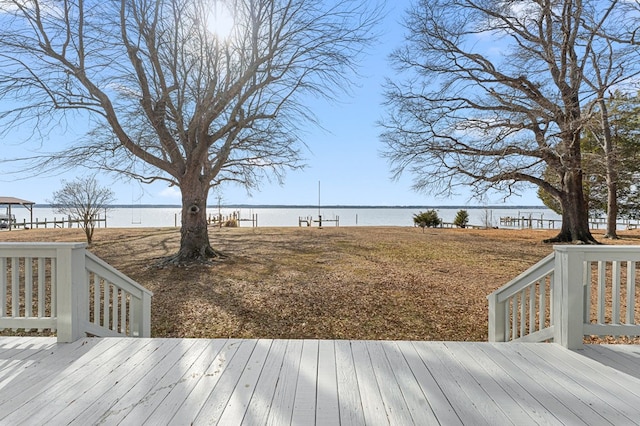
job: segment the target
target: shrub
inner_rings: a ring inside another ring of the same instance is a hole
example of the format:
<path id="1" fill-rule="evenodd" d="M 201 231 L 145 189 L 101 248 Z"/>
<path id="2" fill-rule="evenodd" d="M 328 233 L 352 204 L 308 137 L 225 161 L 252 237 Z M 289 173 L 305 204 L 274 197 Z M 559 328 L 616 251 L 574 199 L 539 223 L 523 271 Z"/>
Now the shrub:
<path id="1" fill-rule="evenodd" d="M 432 209 L 425 212 L 421 212 L 413 216 L 414 224 L 420 227 L 424 230 L 425 227 L 437 227 L 442 224 L 442 220 L 438 216 L 437 212 Z"/>
<path id="2" fill-rule="evenodd" d="M 466 228 L 467 225 L 469 221 L 469 215 L 467 211 L 465 210 L 459 210 L 457 213 L 453 223 L 457 226 L 461 228 Z"/>

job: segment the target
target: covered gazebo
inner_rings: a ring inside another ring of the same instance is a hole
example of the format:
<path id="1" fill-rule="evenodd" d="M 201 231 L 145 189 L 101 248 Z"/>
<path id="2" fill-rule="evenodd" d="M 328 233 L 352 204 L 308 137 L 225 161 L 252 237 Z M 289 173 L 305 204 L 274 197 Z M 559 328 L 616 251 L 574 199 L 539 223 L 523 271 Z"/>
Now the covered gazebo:
<path id="1" fill-rule="evenodd" d="M 15 225 L 14 221 L 14 217 L 12 213 L 12 206 L 21 205 L 27 209 L 30 213 L 30 223 L 33 223 L 33 208 L 34 202 L 21 199 L 13 197 L 0 196 L 0 206 L 6 206 L 6 215 L 0 213 L 0 219 L 4 219 L 6 216 L 9 231 Z"/>

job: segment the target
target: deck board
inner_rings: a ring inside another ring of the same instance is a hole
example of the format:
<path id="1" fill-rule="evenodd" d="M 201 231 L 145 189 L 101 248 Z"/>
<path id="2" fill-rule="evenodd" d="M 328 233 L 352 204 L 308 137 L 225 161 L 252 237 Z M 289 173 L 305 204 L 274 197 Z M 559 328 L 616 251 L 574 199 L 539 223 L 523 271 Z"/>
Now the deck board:
<path id="1" fill-rule="evenodd" d="M 570 378 L 573 388 L 581 387 L 586 390 L 591 401 L 600 401 L 606 403 L 598 413 L 604 416 L 608 421 L 612 421 L 616 424 L 630 424 L 638 421 L 636 409 L 630 409 L 633 405 L 637 404 L 640 400 L 635 394 L 639 389 L 634 387 L 635 381 L 628 381 L 617 374 L 613 375 L 598 368 L 598 364 L 584 357 L 567 356 L 562 352 L 557 352 L 546 358 L 545 362 L 552 364 L 559 370 L 563 371 Z M 621 393 L 616 393 L 617 390 L 628 385 L 627 392 Z M 586 371 L 591 371 L 587 381 L 581 374 Z"/>
<path id="2" fill-rule="evenodd" d="M 614 370 L 618 371 L 624 376 L 632 376 L 640 379 L 640 346 L 636 345 L 618 345 L 614 346 L 608 345 L 589 345 L 581 352 L 587 357 L 595 360 L 602 364 L 609 366 Z"/>
<path id="3" fill-rule="evenodd" d="M 463 352 L 465 358 L 470 357 L 484 370 L 477 373 L 490 377 L 503 391 L 497 390 L 492 383 L 487 391 L 494 390 L 496 401 L 499 397 L 502 404 L 507 404 L 511 407 L 512 417 L 521 424 L 533 423 L 544 424 L 551 424 L 556 420 L 552 412 L 547 405 L 556 401 L 538 401 L 527 389 L 529 384 L 539 386 L 533 380 L 522 374 L 520 370 L 515 370 L 509 367 L 513 365 L 507 358 L 499 358 L 501 354 L 485 350 L 472 350 L 470 346 L 461 344 L 455 347 Z M 523 410 L 527 416 L 522 416 Z M 486 349 L 492 349 L 489 345 Z"/>
<path id="4" fill-rule="evenodd" d="M 634 424 L 640 416 L 640 347 L 615 345 L 587 346 L 584 350 L 570 351 L 553 344 L 450 342 L 198 339 L 129 339 L 123 338 L 85 339 L 69 344 L 57 344 L 54 338 L 0 337 L 0 425 L 9 424 L 150 424 L 336 425 L 511 424 Z"/>
<path id="5" fill-rule="evenodd" d="M 209 343 L 193 362 L 189 357 L 185 362 L 190 365 L 185 369 L 179 369 L 183 374 L 178 377 L 173 375 L 158 389 L 160 393 L 157 397 L 155 403 L 157 407 L 144 423 L 153 425 L 166 424 L 172 421 L 184 421 L 186 425 L 196 416 L 204 405 L 212 390 L 218 382 L 241 346 L 242 341 L 215 341 Z M 226 402 L 230 395 L 220 393 L 218 403 Z M 134 415 L 130 424 L 135 425 L 141 415 Z"/>
<path id="6" fill-rule="evenodd" d="M 545 362 L 544 358 L 551 356 L 548 350 L 541 352 L 523 347 L 518 353 L 522 358 L 517 361 L 523 365 L 530 365 L 536 373 L 536 379 L 555 400 L 561 402 L 575 414 L 581 424 L 598 425 L 613 423 L 602 416 L 602 410 L 610 411 L 610 407 L 602 401 L 594 401 L 588 389 L 585 389 L 584 384 L 577 384 L 573 379 L 581 379 L 571 376 L 571 372 L 566 372 L 549 363 Z M 590 372 L 583 371 L 586 381 L 595 384 Z"/>
<path id="7" fill-rule="evenodd" d="M 493 410 L 497 415 L 495 419 L 496 424 L 506 424 L 510 423 L 518 425 L 522 424 L 531 423 L 533 420 L 529 413 L 530 409 L 518 403 L 517 399 L 512 397 L 510 391 L 506 390 L 509 385 L 501 386 L 503 382 L 491 375 L 487 369 L 491 364 L 488 359 L 481 360 L 474 354 L 465 351 L 465 344 L 447 342 L 446 346 L 449 351 L 449 356 L 457 360 L 459 370 L 465 370 L 470 377 L 477 382 L 476 392 L 481 392 L 486 394 L 485 404 L 487 405 L 489 410 Z M 498 406 L 498 410 L 494 409 Z"/>
<path id="8" fill-rule="evenodd" d="M 292 417 L 291 423 L 296 424 L 311 424 L 315 422 L 317 381 L 318 382 L 317 372 L 318 366 L 318 353 L 319 345 L 317 340 L 303 340 L 303 346 L 296 386 Z"/>
<path id="9" fill-rule="evenodd" d="M 576 362 L 570 351 L 556 352 L 546 352 L 541 357 L 534 347 L 522 347 L 522 353 L 526 354 L 526 358 L 533 366 L 538 368 L 540 372 L 544 372 L 544 382 L 554 383 L 550 389 L 557 399 L 564 399 L 573 396 L 573 400 L 580 403 L 571 407 L 585 424 L 624 424 L 629 422 L 613 407 L 609 403 L 608 392 L 598 392 L 599 383 L 593 372 L 583 374 L 589 370 L 584 369 L 577 371 L 567 367 L 567 363 Z M 560 360 L 568 360 L 568 362 L 560 362 Z"/>
<path id="10" fill-rule="evenodd" d="M 394 375 L 393 379 L 397 385 L 398 392 L 404 400 L 409 414 L 413 423 L 421 423 L 434 424 L 438 421 L 427 398 L 420 386 L 419 381 L 396 344 L 388 345 L 382 345 L 384 351 Z"/>
<path id="11" fill-rule="evenodd" d="M 113 403 L 124 397 L 129 390 L 139 381 L 174 348 L 175 344 L 171 343 L 153 341 L 137 352 L 132 354 L 125 362 L 132 367 L 128 369 L 121 368 L 117 358 L 111 362 L 105 363 L 91 375 L 91 380 L 81 380 L 58 395 L 57 399 L 63 408 L 57 414 L 44 416 L 46 424 L 57 423 L 63 423 L 71 418 L 75 424 L 90 424 L 95 412 L 107 412 Z M 43 414 L 50 410 L 40 410 Z M 37 417 L 34 421 L 41 422 Z M 77 399 L 78 394 L 83 396 Z M 89 368 L 93 368 L 92 364 Z"/>
<path id="12" fill-rule="evenodd" d="M 568 407 L 568 403 L 566 398 L 555 397 L 551 391 L 549 383 L 545 379 L 544 374 L 541 374 L 517 355 L 520 349 L 515 347 L 511 350 L 506 351 L 497 346 L 491 345 L 476 346 L 477 352 L 486 354 L 489 361 L 486 362 L 494 372 L 494 376 L 504 386 L 517 388 L 522 386 L 523 392 L 511 395 L 524 405 L 533 399 L 539 403 L 534 405 L 528 405 L 531 415 L 539 415 L 534 421 L 543 425 L 546 421 L 550 424 L 580 424 L 584 423 L 577 414 Z"/>
<path id="13" fill-rule="evenodd" d="M 299 372 L 303 346 L 303 340 L 292 340 L 288 342 L 287 348 L 280 371 L 280 376 L 274 391 L 271 408 L 267 420 L 267 425 L 272 426 L 285 425 L 290 424 L 293 412 L 298 372 Z"/>
<path id="14" fill-rule="evenodd" d="M 413 345 L 419 357 L 433 377 L 437 386 L 441 389 L 452 408 L 463 424 L 489 425 L 489 423 L 483 415 L 477 406 L 478 402 L 470 395 L 465 392 L 464 383 L 460 382 L 443 361 L 437 354 L 440 350 L 441 342 L 436 342 L 426 345 L 421 342 L 414 342 Z"/>
<path id="15" fill-rule="evenodd" d="M 254 395 L 242 422 L 248 426 L 256 426 L 265 424 L 265 419 L 267 419 L 272 405 L 274 394 L 281 372 L 287 348 L 287 340 L 276 340 L 272 342 L 271 347 L 254 391 Z"/>
<path id="16" fill-rule="evenodd" d="M 126 425 L 142 425 L 151 417 L 155 415 L 155 419 L 164 419 L 166 423 L 176 412 L 180 408 L 187 396 L 192 396 L 187 400 L 196 400 L 197 396 L 190 394 L 196 384 L 196 378 L 207 370 L 216 354 L 227 342 L 223 340 L 211 341 L 198 341 L 188 350 L 182 350 L 177 363 L 170 368 L 155 385 L 149 388 L 147 395 L 126 401 L 125 412 L 121 424 Z M 110 413 L 104 417 L 109 419 L 114 415 Z M 119 417 L 114 417 L 114 423 L 119 422 Z M 121 413 L 114 410 L 115 413 Z"/>
<path id="17" fill-rule="evenodd" d="M 412 418 L 401 387 L 394 373 L 391 365 L 383 348 L 384 342 L 375 341 L 366 343 L 367 345 L 372 365 L 381 394 L 382 399 L 386 409 L 387 415 L 391 425 L 404 425 L 412 423 Z"/>
<path id="18" fill-rule="evenodd" d="M 318 394 L 315 420 L 317 424 L 339 424 L 340 420 L 340 414 L 338 394 L 338 382 L 336 366 L 336 351 L 334 341 L 328 340 L 319 340 L 318 361 L 317 384 L 317 392 Z"/>
<path id="19" fill-rule="evenodd" d="M 339 424 L 346 426 L 356 426 L 365 424 L 364 413 L 358 385 L 356 371 L 353 356 L 351 349 L 351 341 L 334 341 L 336 364 L 337 388 L 339 404 Z"/>
<path id="20" fill-rule="evenodd" d="M 128 371 L 115 382 L 113 378 L 102 386 L 103 393 L 99 395 L 95 387 L 90 387 L 90 391 L 94 394 L 84 394 L 85 408 L 81 413 L 80 407 L 71 405 L 50 420 L 54 422 L 63 422 L 65 418 L 73 418 L 73 425 L 85 425 L 90 424 L 94 417 L 93 413 L 102 412 L 107 416 L 118 412 L 117 404 L 121 402 L 126 404 L 134 398 L 141 399 L 159 378 L 157 373 L 161 373 L 175 363 L 175 357 L 181 353 L 177 348 L 180 341 L 174 342 L 164 342 L 160 345 L 149 347 L 153 352 L 147 351 L 143 354 L 144 360 L 132 371 Z"/>
<path id="21" fill-rule="evenodd" d="M 409 371 L 418 387 L 419 391 L 415 388 L 413 398 L 423 400 L 425 404 L 423 410 L 414 414 L 418 419 L 422 418 L 434 424 L 438 421 L 443 424 L 452 425 L 461 425 L 462 422 L 459 416 L 455 411 L 450 400 L 431 372 L 424 363 L 412 342 L 396 342 L 399 351 L 388 351 L 391 352 L 399 352 L 402 356 L 407 364 Z M 403 386 L 403 392 L 410 393 L 410 386 Z M 412 381 L 409 376 L 408 380 Z"/>
<path id="22" fill-rule="evenodd" d="M 381 394 L 367 347 L 367 343 L 363 341 L 352 341 L 351 347 L 359 391 L 366 424 L 370 424 L 389 425 L 389 420 L 384 405 Z"/>

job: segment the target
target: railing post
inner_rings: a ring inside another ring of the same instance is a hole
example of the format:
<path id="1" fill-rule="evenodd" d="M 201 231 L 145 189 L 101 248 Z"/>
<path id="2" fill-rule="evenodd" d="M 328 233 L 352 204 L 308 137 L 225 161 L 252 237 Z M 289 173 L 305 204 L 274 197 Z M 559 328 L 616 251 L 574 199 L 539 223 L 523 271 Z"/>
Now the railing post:
<path id="1" fill-rule="evenodd" d="M 141 333 L 140 337 L 151 337 L 151 326 L 150 322 L 151 306 L 151 296 L 148 292 L 144 291 L 142 294 L 142 309 L 143 313 L 142 318 L 140 329 Z"/>
<path id="2" fill-rule="evenodd" d="M 554 323 L 555 327 L 554 338 L 555 342 L 569 349 L 579 349 L 583 348 L 584 330 L 583 322 L 584 312 L 583 269 L 584 259 L 584 253 L 579 246 L 554 246 L 555 254 L 554 297 Z"/>
<path id="3" fill-rule="evenodd" d="M 56 260 L 57 264 L 56 273 L 57 293 L 56 297 L 57 303 L 57 330 L 58 342 L 70 343 L 82 337 L 81 323 L 88 318 L 88 296 L 86 283 L 85 260 L 86 244 L 80 242 L 76 245 L 68 245 L 57 249 Z"/>
<path id="4" fill-rule="evenodd" d="M 143 290 L 141 299 L 136 299 L 133 305 L 134 313 L 130 336 L 135 337 L 150 337 L 151 335 L 150 315 L 151 311 L 151 294 Z"/>
<path id="5" fill-rule="evenodd" d="M 506 333 L 505 322 L 505 303 L 499 303 L 497 294 L 494 292 L 488 296 L 489 312 L 489 333 L 488 340 L 491 342 L 504 342 Z"/>

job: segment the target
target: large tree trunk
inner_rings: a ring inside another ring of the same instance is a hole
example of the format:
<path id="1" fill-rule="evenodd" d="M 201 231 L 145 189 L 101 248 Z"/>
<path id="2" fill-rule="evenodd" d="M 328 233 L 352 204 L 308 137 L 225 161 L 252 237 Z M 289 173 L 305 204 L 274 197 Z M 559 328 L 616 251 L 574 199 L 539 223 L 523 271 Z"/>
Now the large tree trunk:
<path id="1" fill-rule="evenodd" d="M 607 179 L 607 230 L 604 238 L 618 239 L 617 230 L 617 216 L 618 212 L 617 193 L 617 173 L 613 170 L 610 175 L 608 172 Z"/>
<path id="2" fill-rule="evenodd" d="M 617 185 L 618 175 L 617 170 L 618 166 L 614 142 L 609 121 L 609 116 L 606 102 L 600 100 L 601 118 L 601 123 L 604 141 L 604 149 L 606 169 L 607 199 L 607 230 L 604 238 L 617 239 L 617 220 L 618 208 L 617 195 L 618 190 Z"/>
<path id="3" fill-rule="evenodd" d="M 197 262 L 206 263 L 213 258 L 222 256 L 222 254 L 211 247 L 208 235 L 208 227 L 206 213 L 207 198 L 209 189 L 207 182 L 203 182 L 198 176 L 190 179 L 186 178 L 181 181 L 182 203 L 182 219 L 180 249 L 177 254 L 168 259 L 170 263 L 179 264 L 185 264 Z"/>
<path id="4" fill-rule="evenodd" d="M 553 238 L 544 241 L 546 242 L 580 242 L 588 244 L 599 244 L 592 235 L 589 228 L 588 208 L 585 201 L 582 184 L 582 173 L 578 170 L 573 171 L 568 171 L 565 175 L 564 185 L 565 191 L 561 193 L 560 200 L 562 211 L 562 227 L 560 233 Z"/>

